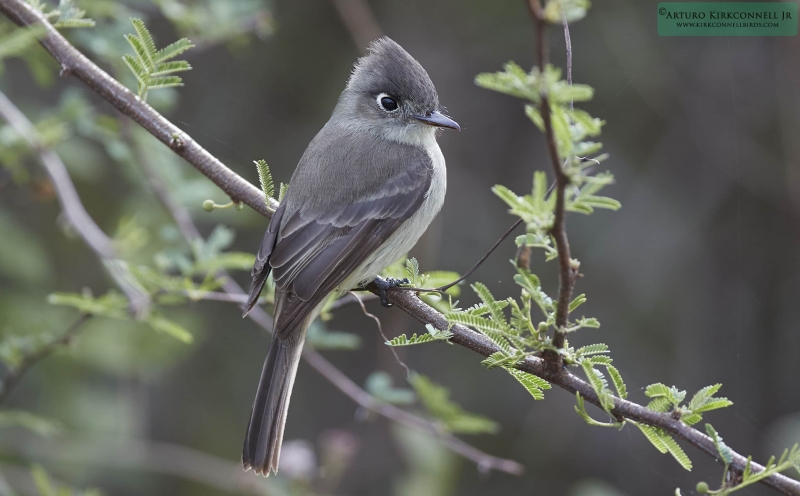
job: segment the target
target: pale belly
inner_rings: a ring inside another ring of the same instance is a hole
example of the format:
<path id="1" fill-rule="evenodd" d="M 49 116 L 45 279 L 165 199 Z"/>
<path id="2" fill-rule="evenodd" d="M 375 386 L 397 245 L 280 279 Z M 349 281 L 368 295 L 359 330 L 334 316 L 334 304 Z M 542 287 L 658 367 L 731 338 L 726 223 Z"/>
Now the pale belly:
<path id="1" fill-rule="evenodd" d="M 434 171 L 430 188 L 418 211 L 406 221 L 377 249 L 366 259 L 364 263 L 342 282 L 338 290 L 343 293 L 361 284 L 372 281 L 381 271 L 404 255 L 414 246 L 433 220 L 440 210 L 444 202 L 446 189 L 446 173 L 444 157 L 436 144 L 430 151 Z"/>

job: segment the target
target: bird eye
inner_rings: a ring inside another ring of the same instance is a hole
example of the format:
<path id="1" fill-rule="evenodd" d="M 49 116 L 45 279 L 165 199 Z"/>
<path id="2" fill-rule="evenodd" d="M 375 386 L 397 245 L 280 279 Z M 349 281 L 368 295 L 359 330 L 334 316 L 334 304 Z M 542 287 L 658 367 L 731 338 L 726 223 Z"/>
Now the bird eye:
<path id="1" fill-rule="evenodd" d="M 399 105 L 397 100 L 384 93 L 382 93 L 377 96 L 377 103 L 384 111 L 391 112 L 398 110 Z"/>

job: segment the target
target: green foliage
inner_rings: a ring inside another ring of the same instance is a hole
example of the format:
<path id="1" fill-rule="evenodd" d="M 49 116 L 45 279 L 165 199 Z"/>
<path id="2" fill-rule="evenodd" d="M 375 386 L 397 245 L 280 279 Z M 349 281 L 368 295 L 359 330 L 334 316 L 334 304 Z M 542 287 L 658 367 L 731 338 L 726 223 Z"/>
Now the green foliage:
<path id="1" fill-rule="evenodd" d="M 752 457 L 748 457 L 745 467 L 741 475 L 741 480 L 734 485 L 728 480 L 729 467 L 733 460 L 733 451 L 723 442 L 721 437 L 713 427 L 707 423 L 705 427 L 707 433 L 713 440 L 718 453 L 724 464 L 721 486 L 716 490 L 710 490 L 707 483 L 701 481 L 697 485 L 698 491 L 702 494 L 710 494 L 720 496 L 724 496 L 749 486 L 773 475 L 783 472 L 792 468 L 800 474 L 800 445 L 796 444 L 790 449 L 785 450 L 777 461 L 775 456 L 771 456 L 762 471 L 756 473 L 752 472 Z"/>
<path id="2" fill-rule="evenodd" d="M 19 410 L 8 410 L 4 409 L 0 411 L 0 429 L 11 427 L 21 427 L 40 435 L 38 436 L 49 437 L 62 431 L 63 427 L 56 421 L 36 415 L 27 411 Z"/>
<path id="3" fill-rule="evenodd" d="M 507 367 L 503 368 L 522 385 L 535 400 L 541 400 L 545 398 L 542 390 L 546 390 L 551 388 L 550 383 L 532 374 L 519 370 Z"/>
<path id="4" fill-rule="evenodd" d="M 270 206 L 270 200 L 274 198 L 274 190 L 275 190 L 273 181 L 269 167 L 264 160 L 253 161 L 256 164 L 259 176 L 259 181 L 265 196 L 265 200 L 268 207 Z"/>
<path id="5" fill-rule="evenodd" d="M 591 360 L 587 359 L 580 362 L 589 383 L 592 387 L 600 402 L 603 409 L 610 414 L 610 410 L 614 407 L 614 398 L 611 392 L 608 388 L 608 383 L 603 374 L 599 370 L 595 369 Z"/>
<path id="6" fill-rule="evenodd" d="M 670 453 L 681 466 L 689 472 L 692 468 L 692 462 L 670 434 L 661 429 L 636 422 L 630 421 L 636 425 L 648 440 L 660 453 Z"/>
<path id="7" fill-rule="evenodd" d="M 450 432 L 470 434 L 493 433 L 499 431 L 499 424 L 483 416 L 465 411 L 457 404 L 449 399 L 449 391 L 445 388 L 436 384 L 426 377 L 417 373 L 411 373 L 409 380 L 418 396 L 428 411 L 440 421 L 442 428 Z"/>
<path id="8" fill-rule="evenodd" d="M 355 334 L 346 332 L 326 330 L 324 326 L 316 322 L 309 327 L 306 340 L 312 347 L 318 350 L 355 350 L 361 347 L 361 337 Z"/>
<path id="9" fill-rule="evenodd" d="M 50 304 L 75 308 L 83 314 L 112 318 L 122 320 L 130 320 L 131 318 L 128 313 L 128 300 L 121 294 L 112 290 L 99 297 L 94 297 L 88 293 L 53 293 L 47 298 Z M 174 322 L 154 311 L 149 314 L 144 320 L 153 330 L 164 333 L 185 343 L 192 343 L 193 337 L 190 332 Z"/>
<path id="10" fill-rule="evenodd" d="M 686 391 L 678 390 L 675 386 L 669 387 L 660 383 L 648 385 L 644 393 L 653 400 L 648 404 L 648 408 L 661 413 L 676 412 L 682 421 L 688 425 L 692 425 L 702 420 L 702 414 L 709 411 L 730 406 L 732 402 L 726 398 L 712 396 L 721 388 L 721 384 L 712 385 L 703 388 L 694 395 L 688 405 L 684 406 L 680 405 L 686 397 Z"/>
<path id="11" fill-rule="evenodd" d="M 705 423 L 705 429 L 707 433 L 712 439 L 719 454 L 721 459 L 725 462 L 727 473 L 727 467 L 733 460 L 733 455 L 732 451 L 723 441 L 721 437 L 711 424 Z"/>
<path id="12" fill-rule="evenodd" d="M 585 408 L 585 403 L 583 398 L 578 391 L 576 393 L 576 400 L 577 404 L 574 406 L 574 410 L 588 425 L 602 427 L 615 427 L 620 429 L 624 426 L 625 422 L 601 422 L 594 419 L 589 415 Z"/>
<path id="13" fill-rule="evenodd" d="M 419 336 L 415 333 L 409 338 L 404 334 L 396 337 L 389 341 L 386 341 L 385 344 L 395 347 L 403 346 L 407 346 L 437 341 L 443 341 L 447 342 L 453 336 L 452 332 L 445 330 L 439 330 L 435 328 L 430 324 L 426 324 L 426 329 L 428 333 L 419 335 Z"/>
<path id="14" fill-rule="evenodd" d="M 35 9 L 41 12 L 48 18 L 55 28 L 85 28 L 94 27 L 96 24 L 94 20 L 85 17 L 86 12 L 76 6 L 74 0 L 60 0 L 58 8 L 49 12 L 46 11 L 46 5 L 39 0 L 28 0 L 28 3 Z"/>
<path id="15" fill-rule="evenodd" d="M 611 378 L 617 392 L 618 397 L 623 399 L 627 399 L 627 389 L 619 371 L 613 366 L 607 363 L 606 366 L 607 370 Z"/>
<path id="16" fill-rule="evenodd" d="M 60 485 L 53 481 L 47 471 L 41 466 L 37 464 L 31 468 L 31 475 L 38 494 L 40 496 L 101 496 L 100 491 L 93 489 L 89 489 L 81 491 L 73 489 L 67 486 Z"/>
<path id="17" fill-rule="evenodd" d="M 502 72 L 479 74 L 474 81 L 480 86 L 532 102 L 525 106 L 525 113 L 541 131 L 545 133 L 545 125 L 541 110 L 547 104 L 558 155 L 557 159 L 562 165 L 570 185 L 563 191 L 566 211 L 590 214 L 597 208 L 616 210 L 620 208 L 618 200 L 596 195 L 603 187 L 614 182 L 611 173 L 591 174 L 592 166 L 607 158 L 602 156 L 589 157 L 598 152 L 602 145 L 587 139 L 600 134 L 604 122 L 591 116 L 583 110 L 573 108 L 573 102 L 590 100 L 594 94 L 592 88 L 586 85 L 570 84 L 561 78 L 561 70 L 549 65 L 542 71 L 535 67 L 528 73 L 514 63 L 509 61 Z M 532 193 L 521 197 L 503 185 L 496 185 L 492 191 L 510 207 L 509 212 L 521 218 L 526 224 L 527 234 L 515 238 L 517 245 L 543 249 L 547 261 L 557 258 L 557 250 L 550 234 L 555 217 L 555 195 L 549 195 L 546 174 L 538 170 L 534 173 Z M 589 3 L 577 0 L 563 4 L 568 20 L 576 20 L 584 15 Z M 561 24 L 561 6 L 551 1 L 545 8 L 547 19 L 555 15 Z"/>
<path id="18" fill-rule="evenodd" d="M 190 70 L 191 67 L 188 62 L 179 60 L 171 60 L 194 46 L 187 38 L 183 38 L 157 51 L 152 35 L 140 19 L 131 19 L 136 35 L 128 34 L 124 37 L 135 51 L 135 57 L 125 54 L 123 60 L 138 81 L 138 96 L 146 101 L 148 92 L 154 89 L 183 86 L 182 78 L 174 74 L 176 73 Z"/>
<path id="19" fill-rule="evenodd" d="M 3 72 L 3 59 L 22 55 L 32 47 L 36 45 L 39 39 L 45 34 L 46 30 L 44 26 L 40 25 L 35 25 L 29 27 L 13 29 L 9 32 L 0 31 L 0 76 Z"/>
<path id="20" fill-rule="evenodd" d="M 400 279 L 407 278 L 410 286 L 420 288 L 436 288 L 450 283 L 459 277 L 458 273 L 447 271 L 420 272 L 419 265 L 415 258 L 408 259 L 404 256 L 389 266 L 381 273 L 381 277 Z M 417 294 L 424 302 L 443 313 L 451 311 L 457 303 L 452 301 L 452 297 L 457 297 L 460 293 L 460 287 L 456 285 L 448 289 L 444 295 L 437 292 L 423 292 Z"/>
<path id="21" fill-rule="evenodd" d="M 381 401 L 392 404 L 399 405 L 411 405 L 415 400 L 415 394 L 411 389 L 394 387 L 391 376 L 387 372 L 381 371 L 375 371 L 368 376 L 366 381 L 365 388 L 371 395 Z"/>
<path id="22" fill-rule="evenodd" d="M 250 33 L 261 39 L 266 39 L 275 30 L 271 13 L 260 0 L 239 0 L 232 2 L 222 2 L 211 0 L 200 0 L 189 2 L 178 0 L 158 0 L 156 3 L 165 17 L 170 20 L 177 31 L 183 35 L 206 44 L 225 44 L 230 48 L 240 48 L 249 42 Z"/>
<path id="23" fill-rule="evenodd" d="M 283 183 L 281 182 L 280 184 L 278 201 L 280 202 L 278 203 L 282 202 L 285 197 L 286 193 L 288 189 L 288 184 Z"/>
<path id="24" fill-rule="evenodd" d="M 591 4 L 590 0 L 548 0 L 544 8 L 543 16 L 546 21 L 553 24 L 562 25 L 562 9 L 567 22 L 571 23 L 577 21 L 585 17 Z"/>

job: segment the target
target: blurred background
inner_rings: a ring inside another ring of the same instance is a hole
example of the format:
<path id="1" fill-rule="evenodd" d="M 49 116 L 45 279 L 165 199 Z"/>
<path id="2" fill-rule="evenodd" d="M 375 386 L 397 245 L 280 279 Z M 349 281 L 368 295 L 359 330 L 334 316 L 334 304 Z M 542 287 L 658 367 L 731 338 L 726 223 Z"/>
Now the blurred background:
<path id="1" fill-rule="evenodd" d="M 623 203 L 622 210 L 567 218 L 573 255 L 582 262 L 577 292 L 586 294 L 585 315 L 598 317 L 603 327 L 577 334 L 571 344 L 608 343 L 628 385 L 631 400 L 645 403 L 643 386 L 658 381 L 690 391 L 719 382 L 735 406 L 706 415 L 731 447 L 762 462 L 800 440 L 800 304 L 800 41 L 796 37 L 686 38 L 657 36 L 655 1 L 608 0 L 594 5 L 586 18 L 571 25 L 575 81 L 595 87 L 595 100 L 580 107 L 607 121 L 601 138 L 617 183 L 605 192 Z M 430 437 L 363 410 L 305 363 L 301 363 L 291 406 L 280 476 L 265 480 L 239 470 L 241 443 L 270 337 L 230 302 L 178 300 L 160 310 L 165 326 L 99 316 L 86 321 L 72 341 L 30 368 L 0 406 L 0 494 L 39 494 L 47 483 L 116 494 L 435 495 L 529 494 L 587 496 L 693 493 L 696 481 L 718 482 L 721 470 L 713 460 L 684 444 L 695 466 L 691 474 L 653 448 L 632 425 L 620 431 L 588 427 L 573 411 L 573 396 L 557 388 L 537 403 L 505 373 L 484 369 L 477 354 L 457 346 L 427 345 L 398 350 L 410 367 L 446 387 L 463 408 L 499 422 L 499 433 L 460 437 L 486 453 L 522 463 L 523 476 L 483 470 Z M 182 55 L 193 67 L 178 90 L 154 90 L 147 101 L 237 173 L 257 184 L 256 159 L 268 161 L 276 182 L 287 182 L 307 143 L 325 123 L 366 40 L 387 33 L 426 67 L 444 104 L 463 131 L 441 134 L 440 143 L 448 165 L 448 196 L 442 213 L 414 251 L 423 270 L 466 271 L 515 220 L 489 188 L 502 183 L 521 195 L 529 191 L 533 170 L 549 170 L 543 139 L 523 113 L 521 101 L 476 87 L 473 78 L 512 59 L 527 69 L 535 62 L 535 36 L 525 2 L 342 0 L 133 1 L 77 1 L 98 26 L 64 33 L 81 51 L 131 88 L 136 83 L 121 61 L 132 16 L 145 19 L 160 47 L 186 35 L 198 46 Z M 230 201 L 210 182 L 73 78 L 58 78 L 58 65 L 38 46 L 3 62 L 0 90 L 32 120 L 64 162 L 90 215 L 113 240 L 118 254 L 129 263 L 196 278 L 225 266 L 240 284 L 249 284 L 247 268 L 267 222 L 249 209 L 202 211 L 203 200 Z M 11 371 L 23 356 L 62 335 L 79 316 L 75 309 L 48 303 L 50 293 L 65 292 L 103 295 L 116 284 L 66 221 L 38 158 L 3 121 L 0 133 L 0 358 Z M 334 311 L 325 329 L 351 333 L 337 349 L 320 352 L 362 387 L 377 370 L 388 374 L 397 388 L 408 388 L 403 373 L 371 320 L 354 304 Z M 208 241 L 192 251 L 148 184 L 143 164 L 156 171 Z M 470 279 L 485 282 L 498 297 L 518 294 L 512 279 L 513 242 L 507 241 Z M 389 336 L 426 331 L 403 312 L 367 302 Z M 550 294 L 556 294 L 556 266 L 534 251 L 532 268 Z M 564 67 L 563 32 L 556 26 L 550 32 L 551 62 Z M 213 251 L 212 265 L 199 267 L 198 251 Z M 478 300 L 467 288 L 460 297 L 463 308 Z M 402 407 L 425 417 L 425 410 L 415 402 Z M 756 486 L 747 494 L 771 494 Z M 3 33 L 15 29 L 3 18 Z"/>

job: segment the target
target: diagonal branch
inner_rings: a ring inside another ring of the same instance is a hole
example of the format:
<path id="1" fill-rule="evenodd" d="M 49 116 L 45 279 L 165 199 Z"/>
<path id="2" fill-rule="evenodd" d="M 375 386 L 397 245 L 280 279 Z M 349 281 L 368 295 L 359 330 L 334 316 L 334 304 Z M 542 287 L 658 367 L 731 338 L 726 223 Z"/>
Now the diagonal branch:
<path id="1" fill-rule="evenodd" d="M 54 29 L 48 25 L 47 35 L 41 42 L 60 63 L 68 62 L 70 70 L 96 92 L 139 123 L 163 142 L 170 146 L 171 136 L 168 132 L 177 129 L 153 109 L 137 99 L 126 89 L 78 52 Z M 186 135 L 181 133 L 182 147 L 170 147 L 235 199 L 244 202 L 266 217 L 271 215 L 264 203 L 262 192 L 228 169 Z M 450 341 L 487 357 L 500 350 L 480 334 L 460 325 L 450 325 L 443 315 L 409 292 L 389 292 L 389 299 L 393 304 L 421 322 L 454 333 Z M 611 414 L 663 429 L 683 439 L 704 453 L 719 461 L 712 438 L 666 414 L 655 412 L 633 402 L 616 398 Z M 600 402 L 589 383 L 566 371 L 552 372 L 543 359 L 528 357 L 518 368 L 536 375 L 573 394 L 577 391 L 588 402 L 600 407 Z M 0 0 L 0 11 L 18 24 L 27 25 L 46 21 L 21 0 Z M 776 473 L 760 481 L 782 494 L 800 496 L 800 482 Z M 730 469 L 740 474 L 744 469 L 747 459 L 735 452 Z M 398 417 L 411 414 L 390 405 L 378 404 L 381 412 L 399 411 Z M 363 391 L 345 376 L 341 385 L 350 389 L 350 384 Z M 764 466 L 751 463 L 753 472 L 764 471 Z M 337 368 L 323 373 L 342 374 Z M 312 350 L 308 350 L 314 356 L 325 359 Z M 123 92 L 130 97 L 121 97 L 118 92 Z M 357 396 L 357 391 L 352 389 L 353 396 Z M 185 153 L 191 147 L 192 153 Z M 458 443 L 464 442 L 453 438 Z"/>
<path id="2" fill-rule="evenodd" d="M 0 114 L 9 124 L 38 154 L 56 192 L 63 211 L 71 225 L 101 260 L 105 268 L 129 300 L 129 311 L 137 318 L 144 318 L 149 311 L 150 299 L 129 274 L 123 261 L 118 258 L 112 242 L 89 215 L 82 203 L 65 165 L 57 154 L 42 144 L 37 131 L 28 118 L 8 99 L 4 93 L 0 92 Z"/>
<path id="3" fill-rule="evenodd" d="M 307 363 L 338 389 L 360 406 L 405 426 L 426 432 L 436 437 L 446 446 L 455 452 L 475 462 L 481 470 L 496 470 L 515 475 L 521 475 L 525 468 L 518 462 L 489 455 L 448 433 L 441 431 L 434 423 L 392 405 L 380 401 L 359 386 L 319 353 L 306 345 L 303 352 L 303 357 Z M 187 209 L 173 197 L 160 175 L 144 154 L 139 153 L 134 143 L 133 149 L 148 181 L 162 204 L 179 226 L 181 232 L 188 243 L 193 244 L 202 238 Z M 236 303 L 243 307 L 247 299 L 246 292 L 224 271 L 219 271 L 216 276 L 223 281 L 224 293 L 204 293 L 203 297 L 214 295 L 211 299 Z M 261 307 L 255 306 L 247 316 L 266 332 L 271 333 L 273 320 Z M 366 313 L 362 300 L 355 293 L 351 295 Z M 350 300 L 348 298 L 341 298 L 338 302 Z M 380 321 L 373 316 L 376 320 L 380 328 Z M 259 192 L 260 197 L 263 202 L 263 195 Z"/>
<path id="4" fill-rule="evenodd" d="M 262 215 L 269 216 L 269 212 L 258 189 L 226 166 L 186 134 L 108 74 L 93 63 L 66 40 L 47 20 L 42 13 L 33 8 L 23 0 L 1 0 L 0 11 L 16 24 L 21 25 L 43 24 L 47 32 L 39 41 L 60 65 L 62 76 L 72 75 L 84 83 L 94 92 L 113 105 L 117 110 L 130 117 L 154 136 L 208 177 L 236 202 L 242 201 Z"/>

